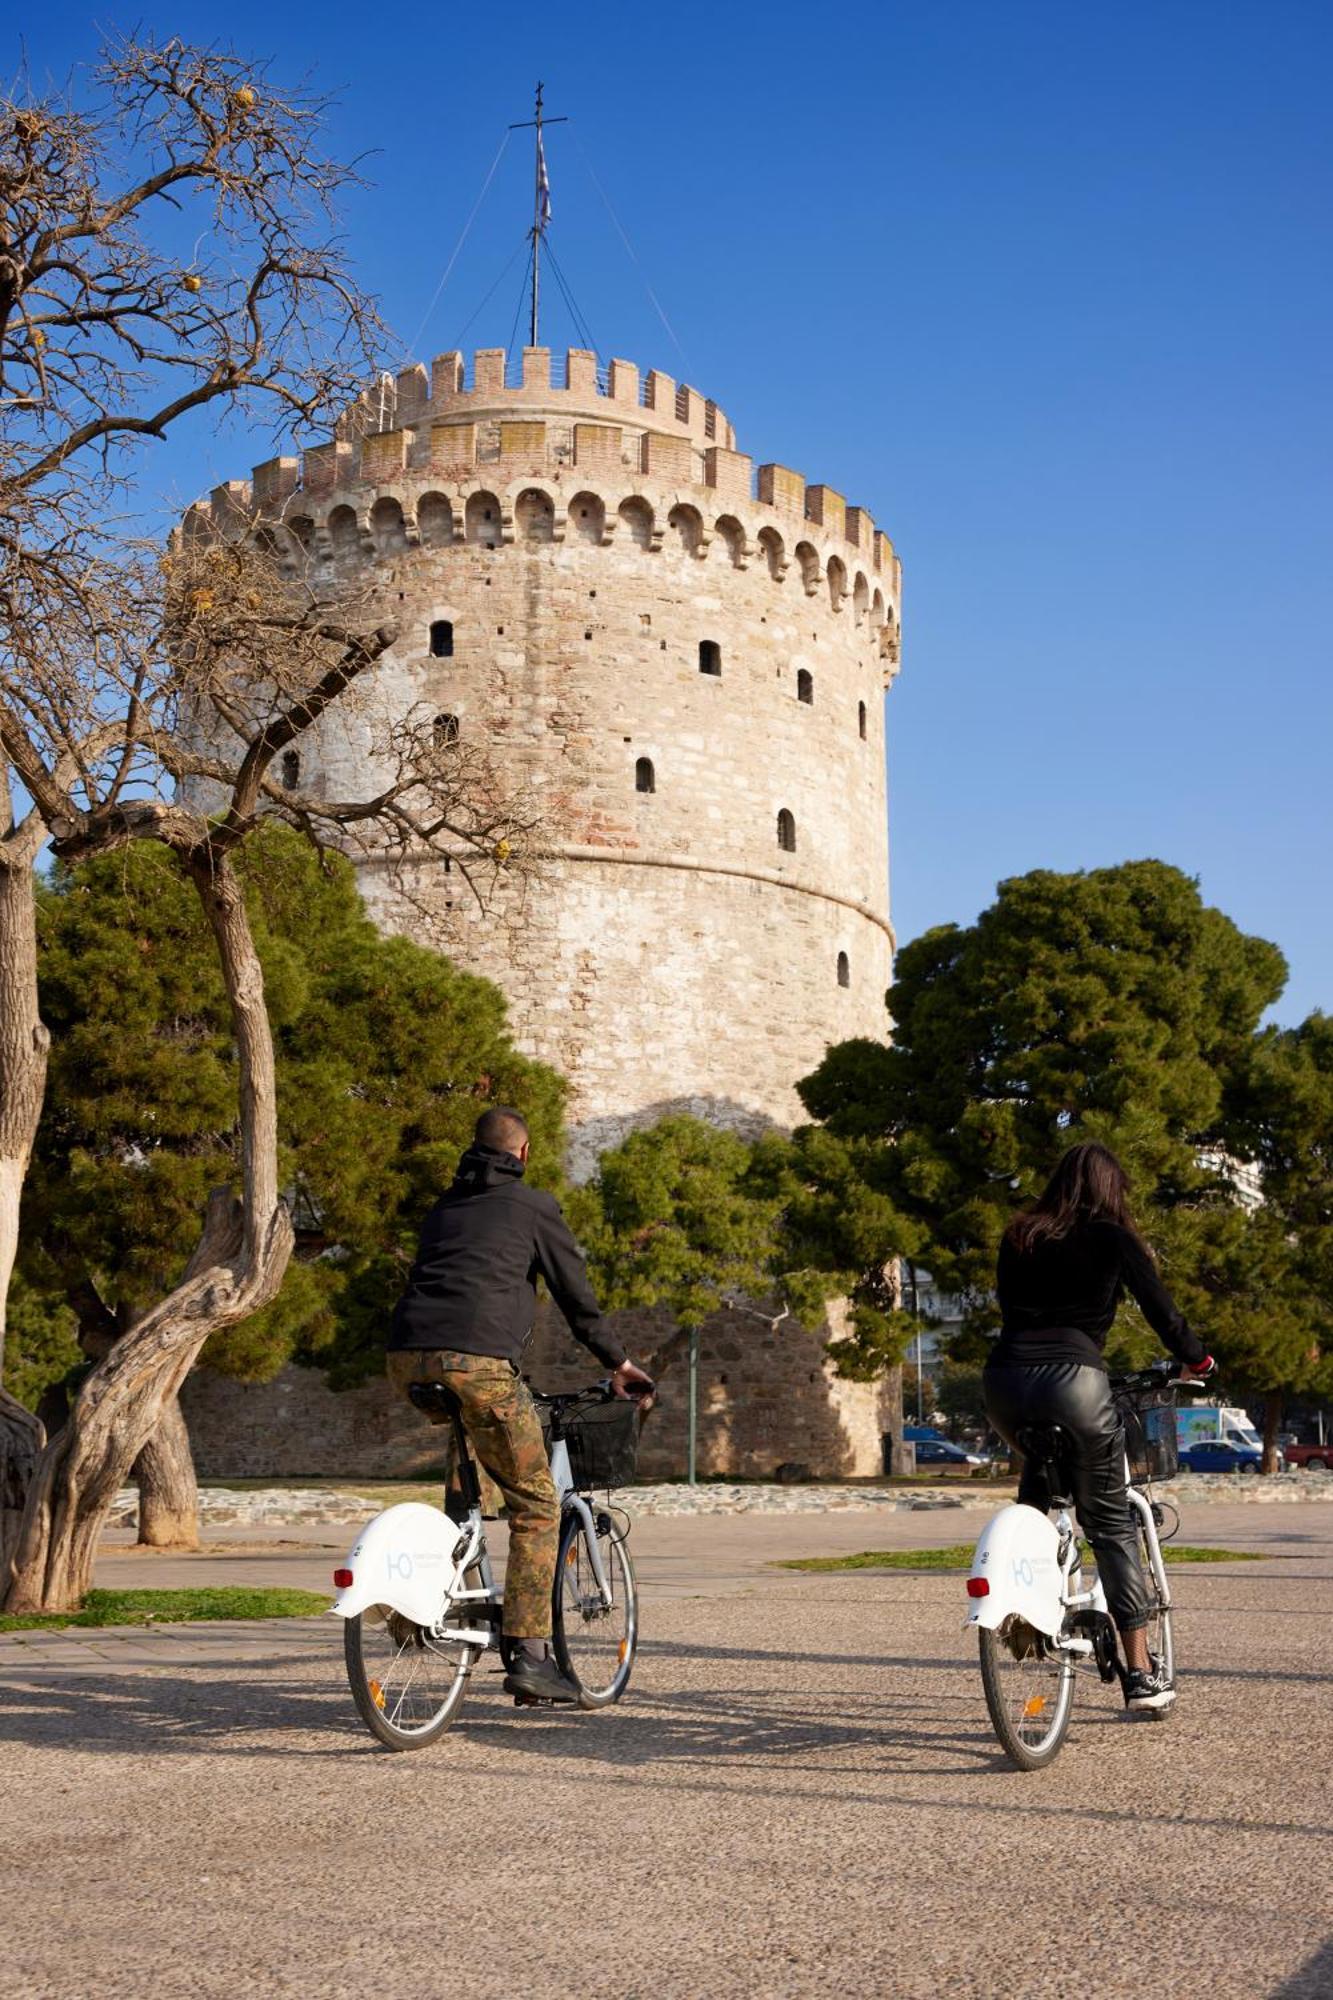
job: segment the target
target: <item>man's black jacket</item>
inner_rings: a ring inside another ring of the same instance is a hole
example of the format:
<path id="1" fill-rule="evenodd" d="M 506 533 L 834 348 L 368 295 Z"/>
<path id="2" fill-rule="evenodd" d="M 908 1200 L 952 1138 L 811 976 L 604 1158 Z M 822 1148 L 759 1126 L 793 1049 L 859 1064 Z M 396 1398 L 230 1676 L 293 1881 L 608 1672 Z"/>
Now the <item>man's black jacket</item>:
<path id="1" fill-rule="evenodd" d="M 587 1278 L 584 1259 L 553 1195 L 523 1185 L 523 1164 L 511 1154 L 475 1145 L 462 1156 L 454 1183 L 428 1214 L 404 1294 L 393 1311 L 388 1349 L 448 1349 L 517 1361 L 534 1319 L 537 1277 L 542 1277 L 575 1336 L 609 1367 L 619 1366 L 626 1353 L 606 1328 Z"/>

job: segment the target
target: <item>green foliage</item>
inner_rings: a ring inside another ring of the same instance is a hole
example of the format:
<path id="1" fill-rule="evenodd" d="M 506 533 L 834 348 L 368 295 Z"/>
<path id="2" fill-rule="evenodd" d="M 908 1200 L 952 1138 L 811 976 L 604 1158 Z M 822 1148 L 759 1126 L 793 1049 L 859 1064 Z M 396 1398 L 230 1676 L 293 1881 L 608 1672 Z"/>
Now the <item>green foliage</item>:
<path id="1" fill-rule="evenodd" d="M 1013 1208 L 1037 1194 L 1066 1146 L 1092 1137 L 1114 1148 L 1131 1172 L 1139 1217 L 1159 1253 L 1167 1281 L 1217 1342 L 1252 1309 L 1234 1286 L 1248 1227 L 1222 1160 L 1234 1130 L 1227 1082 L 1247 1060 L 1261 1013 L 1281 992 L 1286 968 L 1278 950 L 1205 905 L 1191 879 L 1159 861 L 1140 861 L 1074 875 L 1040 871 L 1001 883 L 995 903 L 970 927 L 940 926 L 903 949 L 892 994 L 893 1047 L 863 1041 L 840 1044 L 799 1088 L 810 1114 L 861 1151 L 866 1181 L 920 1232 L 912 1249 L 944 1290 L 965 1297 L 973 1343 L 958 1358 L 980 1358 L 979 1336 L 997 1324 L 991 1288 L 999 1239 Z M 1126 1308 L 1115 1328 L 1112 1356 L 1131 1362 L 1156 1346 L 1133 1308 Z"/>
<path id="2" fill-rule="evenodd" d="M 385 1318 L 399 1289 L 423 1213 L 449 1179 L 481 1108 L 494 1101 L 519 1103 L 532 1126 L 534 1180 L 558 1178 L 564 1084 L 552 1071 L 514 1051 L 497 988 L 402 938 L 382 938 L 365 915 L 350 867 L 271 824 L 252 840 L 241 860 L 277 1052 L 281 1174 L 293 1201 L 299 1244 L 276 1302 L 208 1344 L 205 1362 L 245 1380 L 267 1379 L 289 1358 L 318 1359 L 338 1386 L 380 1369 Z M 122 1328 L 177 1280 L 193 1246 L 209 1188 L 238 1179 L 237 1074 L 228 1010 L 212 940 L 192 891 L 167 852 L 146 843 L 55 876 L 39 900 L 42 1008 L 53 1034 L 46 1110 L 24 1208 L 23 1271 L 43 1297 L 79 1299 L 87 1321 L 90 1288 Z"/>
<path id="3" fill-rule="evenodd" d="M 63 1379 L 84 1362 L 77 1342 L 75 1316 L 60 1299 L 35 1290 L 16 1272 L 9 1291 L 3 1387 L 28 1409 L 35 1411 L 42 1393 L 50 1384 Z"/>
<path id="4" fill-rule="evenodd" d="M 982 1389 L 982 1369 L 978 1366 L 945 1358 L 935 1371 L 935 1386 L 936 1404 L 950 1430 L 956 1432 L 966 1427 L 980 1425 L 986 1422 Z"/>
<path id="5" fill-rule="evenodd" d="M 779 1142 L 770 1141 L 784 1184 L 783 1231 L 784 1286 L 795 1307 L 809 1318 L 821 1314 L 829 1298 L 844 1297 L 849 1304 L 846 1334 L 828 1344 L 839 1374 L 855 1380 L 874 1380 L 901 1360 L 916 1331 L 916 1320 L 897 1303 L 894 1259 L 919 1254 L 924 1231 L 896 1205 L 887 1189 L 882 1145 L 863 1131 L 865 1100 L 859 1095 L 858 1078 L 873 1086 L 875 1057 L 884 1052 L 870 1042 L 856 1042 L 832 1052 L 846 1116 L 839 1127 L 801 1127 L 779 1156 Z"/>
<path id="6" fill-rule="evenodd" d="M 587 1252 L 590 1276 L 602 1304 L 609 1310 L 665 1306 L 681 1328 L 696 1327 L 732 1296 L 764 1297 L 774 1291 L 782 1188 L 778 1158 L 767 1144 L 756 1145 L 690 1117 L 677 1115 L 633 1134 L 601 1158 L 595 1179 L 569 1196 L 569 1217 Z"/>

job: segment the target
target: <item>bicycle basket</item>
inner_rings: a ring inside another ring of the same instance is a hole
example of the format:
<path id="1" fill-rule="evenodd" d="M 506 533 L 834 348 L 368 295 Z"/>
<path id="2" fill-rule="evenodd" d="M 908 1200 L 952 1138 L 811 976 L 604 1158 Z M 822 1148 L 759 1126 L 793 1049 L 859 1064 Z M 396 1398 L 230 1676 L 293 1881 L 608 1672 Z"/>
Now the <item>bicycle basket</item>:
<path id="1" fill-rule="evenodd" d="M 1126 1446 L 1132 1478 L 1137 1482 L 1173 1478 L 1178 1470 L 1178 1445 L 1174 1397 L 1168 1390 L 1129 1391 L 1116 1397 L 1116 1406 L 1125 1427 Z"/>
<path id="2" fill-rule="evenodd" d="M 614 1487 L 632 1482 L 636 1475 L 639 1428 L 639 1411 L 634 1403 L 620 1399 L 571 1411 L 564 1419 L 563 1432 L 568 1448 L 572 1479 L 577 1489 Z"/>

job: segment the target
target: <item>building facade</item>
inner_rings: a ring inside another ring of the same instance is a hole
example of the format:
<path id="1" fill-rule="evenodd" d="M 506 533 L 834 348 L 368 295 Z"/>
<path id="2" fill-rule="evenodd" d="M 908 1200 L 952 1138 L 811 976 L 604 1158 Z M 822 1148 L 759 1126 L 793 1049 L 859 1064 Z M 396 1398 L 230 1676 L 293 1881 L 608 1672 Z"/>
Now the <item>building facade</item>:
<path id="1" fill-rule="evenodd" d="M 261 511 L 286 558 L 316 581 L 364 580 L 399 637 L 374 671 L 377 712 L 392 719 L 388 736 L 356 706 L 333 710 L 295 746 L 290 781 L 337 796 L 364 796 L 377 768 L 391 769 L 393 727 L 448 745 L 483 745 L 537 814 L 537 873 L 479 905 L 457 868 L 434 856 L 405 871 L 370 855 L 360 862 L 363 894 L 383 926 L 423 937 L 505 991 L 516 1041 L 570 1080 L 571 1171 L 580 1178 L 630 1129 L 682 1110 L 748 1133 L 802 1116 L 794 1087 L 834 1041 L 883 1034 L 891 965 L 883 692 L 898 668 L 901 575 L 891 542 L 861 506 L 775 462 L 753 466 L 720 408 L 667 376 L 570 350 L 554 373 L 548 349 L 528 348 L 512 381 L 501 349 L 449 354 L 386 379 L 351 412 L 338 438 L 297 458 L 272 460 L 192 510 L 211 525 Z M 824 1469 L 844 1469 L 832 1444 L 817 1451 Z"/>

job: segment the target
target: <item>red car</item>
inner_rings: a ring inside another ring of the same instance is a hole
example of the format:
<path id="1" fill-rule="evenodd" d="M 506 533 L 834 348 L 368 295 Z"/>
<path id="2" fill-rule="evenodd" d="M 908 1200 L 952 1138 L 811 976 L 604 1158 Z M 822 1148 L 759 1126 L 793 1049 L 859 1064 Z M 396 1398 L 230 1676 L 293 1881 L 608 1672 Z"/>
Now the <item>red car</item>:
<path id="1" fill-rule="evenodd" d="M 1316 1443 L 1301 1444 L 1287 1443 L 1282 1446 L 1284 1459 L 1288 1468 L 1294 1467 L 1317 1471 L 1324 1470 L 1333 1471 L 1333 1443 L 1323 1445 Z"/>

